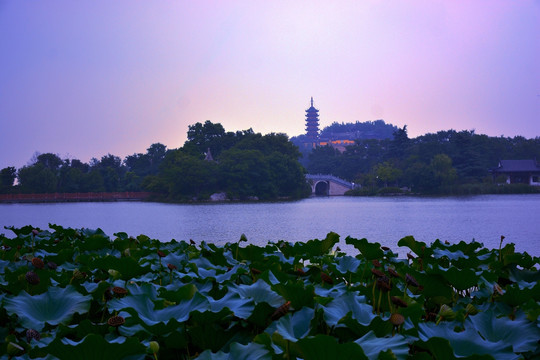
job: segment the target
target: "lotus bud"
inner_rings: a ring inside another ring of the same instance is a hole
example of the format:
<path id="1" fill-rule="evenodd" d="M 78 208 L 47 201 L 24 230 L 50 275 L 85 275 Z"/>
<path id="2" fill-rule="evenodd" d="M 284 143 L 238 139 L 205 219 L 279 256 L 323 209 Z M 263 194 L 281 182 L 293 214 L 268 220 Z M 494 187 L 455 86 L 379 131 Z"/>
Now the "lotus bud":
<path id="1" fill-rule="evenodd" d="M 119 271 L 113 269 L 109 269 L 108 272 L 111 277 L 116 280 L 117 279 L 119 279 L 121 275 Z"/>
<path id="2" fill-rule="evenodd" d="M 48 264 L 46 265 L 50 268 L 48 269 L 55 270 L 56 270 L 58 266 L 55 262 L 50 261 L 46 263 Z"/>
<path id="3" fill-rule="evenodd" d="M 156 341 L 150 341 L 149 346 L 150 351 L 155 354 L 156 353 L 158 353 L 160 348 L 159 343 Z"/>
<path id="4" fill-rule="evenodd" d="M 24 348 L 23 348 L 17 344 L 12 342 L 9 342 L 7 346 L 7 352 L 10 357 L 15 356 L 19 354 L 24 351 Z"/>
<path id="5" fill-rule="evenodd" d="M 35 229 L 33 229 L 32 232 L 33 235 L 36 236 L 39 234 L 39 230 Z"/>
<path id="6" fill-rule="evenodd" d="M 125 257 L 129 257 L 131 256 L 130 249 L 128 248 L 126 248 L 123 253 L 123 254 Z"/>
<path id="7" fill-rule="evenodd" d="M 162 258 L 166 256 L 166 254 L 162 251 L 161 250 L 157 250 L 157 253 L 160 258 Z"/>

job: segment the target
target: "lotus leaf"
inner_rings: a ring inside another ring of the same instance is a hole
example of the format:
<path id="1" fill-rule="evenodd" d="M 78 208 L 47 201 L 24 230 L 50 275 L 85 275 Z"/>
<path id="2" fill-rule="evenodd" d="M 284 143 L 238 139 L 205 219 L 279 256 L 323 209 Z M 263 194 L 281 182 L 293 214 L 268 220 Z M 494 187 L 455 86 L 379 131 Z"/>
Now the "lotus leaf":
<path id="1" fill-rule="evenodd" d="M 383 337 L 379 338 L 375 336 L 374 332 L 370 331 L 361 338 L 354 342 L 361 346 L 366 356 L 370 359 L 377 359 L 380 353 L 390 350 L 396 359 L 407 359 L 409 352 L 409 348 L 408 343 L 411 341 L 402 335 L 396 335 L 392 337 Z"/>
<path id="2" fill-rule="evenodd" d="M 6 297 L 4 300 L 4 306 L 9 315 L 18 315 L 24 327 L 39 330 L 44 328 L 47 323 L 51 325 L 57 325 L 61 323 L 67 323 L 75 313 L 84 313 L 88 311 L 90 306 L 90 296 L 84 296 L 75 291 L 71 285 L 65 288 L 52 287 L 45 293 L 38 295 L 32 296 L 25 292 L 13 297 Z"/>
<path id="3" fill-rule="evenodd" d="M 230 353 L 221 352 L 213 353 L 209 350 L 204 351 L 200 356 L 195 359 L 199 360 L 271 360 L 272 356 L 264 346 L 259 344 L 253 343 L 247 345 L 243 345 L 236 343 L 232 343 L 230 349 Z"/>

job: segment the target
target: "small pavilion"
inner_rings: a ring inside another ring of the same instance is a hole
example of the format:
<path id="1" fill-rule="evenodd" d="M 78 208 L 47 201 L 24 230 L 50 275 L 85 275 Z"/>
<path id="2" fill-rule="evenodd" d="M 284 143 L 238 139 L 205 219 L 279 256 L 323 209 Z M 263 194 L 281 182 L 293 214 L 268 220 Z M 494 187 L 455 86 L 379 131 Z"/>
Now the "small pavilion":
<path id="1" fill-rule="evenodd" d="M 497 168 L 491 169 L 494 178 L 501 176 L 506 176 L 506 184 L 527 184 L 536 186 L 540 186 L 540 167 L 536 160 L 526 159 L 528 160 L 500 160 Z"/>

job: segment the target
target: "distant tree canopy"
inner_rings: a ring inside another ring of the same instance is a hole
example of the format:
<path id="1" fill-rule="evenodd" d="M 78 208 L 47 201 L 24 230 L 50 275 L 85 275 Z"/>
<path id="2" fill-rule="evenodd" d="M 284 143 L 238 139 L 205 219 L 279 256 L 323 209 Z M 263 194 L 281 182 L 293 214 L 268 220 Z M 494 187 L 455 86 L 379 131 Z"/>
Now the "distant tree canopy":
<path id="1" fill-rule="evenodd" d="M 159 172 L 156 176 L 148 180 L 147 188 L 165 194 L 171 199 L 208 198 L 212 193 L 225 192 L 231 199 L 245 199 L 255 197 L 262 199 L 274 199 L 279 197 L 298 198 L 307 196 L 310 192 L 305 180 L 305 171 L 298 161 L 300 154 L 297 147 L 290 143 L 286 134 L 273 134 L 262 135 L 251 130 L 232 132 L 226 132 L 221 125 L 207 121 L 203 124 L 198 123 L 189 127 L 188 139 L 182 148 L 171 151 L 167 154 Z M 210 150 L 214 160 L 205 160 L 205 155 Z"/>
<path id="2" fill-rule="evenodd" d="M 250 198 L 273 199 L 280 197 L 299 198 L 309 195 L 309 188 L 305 180 L 305 170 L 298 161 L 300 154 L 297 148 L 290 142 L 285 134 L 274 134 L 262 135 L 251 130 L 232 132 L 226 132 L 222 125 L 208 121 L 189 126 L 187 140 L 182 148 L 169 150 L 161 143 L 152 144 L 145 153 L 136 153 L 123 159 L 111 154 L 104 155 L 100 159 L 94 158 L 87 164 L 75 159 L 61 159 L 58 155 L 50 153 L 37 154 L 32 163 L 17 170 L 13 166 L 0 170 L 0 189 L 1 193 L 18 192 L 27 193 L 151 191 L 161 194 L 162 199 L 177 200 L 206 199 L 215 192 L 225 192 L 230 199 L 246 199 Z M 213 156 L 213 161 L 205 160 L 205 156 L 209 149 Z M 17 177 L 19 185 L 13 186 Z"/>
<path id="3" fill-rule="evenodd" d="M 343 153 L 329 146 L 315 148 L 308 156 L 307 167 L 309 173 L 327 173 L 368 186 L 405 186 L 419 192 L 435 192 L 455 185 L 476 184 L 492 181 L 488 170 L 495 167 L 500 159 L 540 159 L 540 138 L 529 139 L 519 136 L 513 138 L 505 137 L 492 137 L 477 134 L 473 131 L 460 131 L 450 130 L 424 135 L 410 139 L 405 126 L 395 130 L 391 139 L 377 140 L 356 140 L 355 144 L 347 147 Z"/>
<path id="4" fill-rule="evenodd" d="M 320 138 L 327 139 L 338 138 L 348 134 L 356 139 L 377 139 L 381 140 L 385 139 L 389 139 L 393 137 L 393 133 L 399 129 L 396 126 L 391 124 L 386 124 L 384 120 L 371 121 L 361 122 L 357 121 L 353 123 L 343 123 L 334 122 L 329 126 L 325 127 L 320 134 Z"/>
<path id="5" fill-rule="evenodd" d="M 302 153 L 285 134 L 274 133 L 262 135 L 251 130 L 227 132 L 221 124 L 208 121 L 189 126 L 185 144 L 181 148 L 169 150 L 161 143 L 152 144 L 145 152 L 126 156 L 123 160 L 117 156 L 108 154 L 85 163 L 77 159 L 63 159 L 52 153 L 36 154 L 30 164 L 18 169 L 10 166 L 0 170 L 0 193 L 108 192 L 121 191 L 151 191 L 159 194 L 163 200 L 202 200 L 217 192 L 226 193 L 230 199 L 247 199 L 256 197 L 260 199 L 299 198 L 309 195 L 310 190 L 305 180 L 306 167 L 309 173 L 331 174 L 360 184 L 367 188 L 406 187 L 421 193 L 442 193 L 459 186 L 488 183 L 493 180 L 489 172 L 502 159 L 540 159 L 540 136 L 530 140 L 523 137 L 491 137 L 470 131 L 449 130 L 426 134 L 415 138 L 409 138 L 406 126 L 399 128 L 381 121 L 351 124 L 332 124 L 328 131 L 359 131 L 366 126 L 372 129 L 392 129 L 391 138 L 359 138 L 343 152 L 331 146 L 304 148 L 304 167 L 299 162 Z M 209 150 L 213 160 L 204 160 Z"/>

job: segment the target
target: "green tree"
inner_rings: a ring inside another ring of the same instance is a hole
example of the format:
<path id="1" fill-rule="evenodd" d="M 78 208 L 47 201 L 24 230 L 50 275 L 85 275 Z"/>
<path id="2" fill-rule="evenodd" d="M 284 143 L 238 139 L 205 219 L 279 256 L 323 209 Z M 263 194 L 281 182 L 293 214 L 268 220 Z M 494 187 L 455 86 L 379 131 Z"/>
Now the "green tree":
<path id="1" fill-rule="evenodd" d="M 445 186 L 450 185 L 454 183 L 457 177 L 457 173 L 452 164 L 452 159 L 448 155 L 444 154 L 438 154 L 433 157 L 431 162 L 431 166 L 433 173 L 435 182 L 439 185 Z"/>
<path id="2" fill-rule="evenodd" d="M 0 192 L 5 193 L 6 193 L 12 190 L 16 176 L 17 172 L 15 167 L 7 167 L 0 170 Z"/>
<path id="3" fill-rule="evenodd" d="M 180 149 L 168 152 L 162 164 L 159 177 L 163 185 L 158 182 L 146 185 L 158 188 L 165 188 L 170 198 L 175 199 L 188 199 L 192 197 L 198 198 L 202 195 L 207 196 L 216 190 L 216 163 L 206 161 L 185 153 Z"/>
<path id="4" fill-rule="evenodd" d="M 57 182 L 58 180 L 56 175 L 51 169 L 46 167 L 41 163 L 37 163 L 33 165 L 23 167 L 17 171 L 18 180 L 22 191 L 26 193 L 54 193 L 57 189 Z"/>
<path id="5" fill-rule="evenodd" d="M 379 164 L 374 167 L 374 171 L 378 179 L 383 182 L 385 187 L 387 187 L 389 183 L 397 184 L 397 180 L 402 176 L 402 171 L 394 166 L 388 162 L 383 163 Z"/>
<path id="6" fill-rule="evenodd" d="M 242 150 L 233 148 L 223 152 L 220 158 L 219 169 L 225 189 L 235 197 L 244 198 L 251 196 L 256 196 L 262 199 L 273 198 L 277 196 L 278 192 L 277 186 L 271 181 L 272 179 L 269 165 L 261 151 L 257 150 Z"/>

